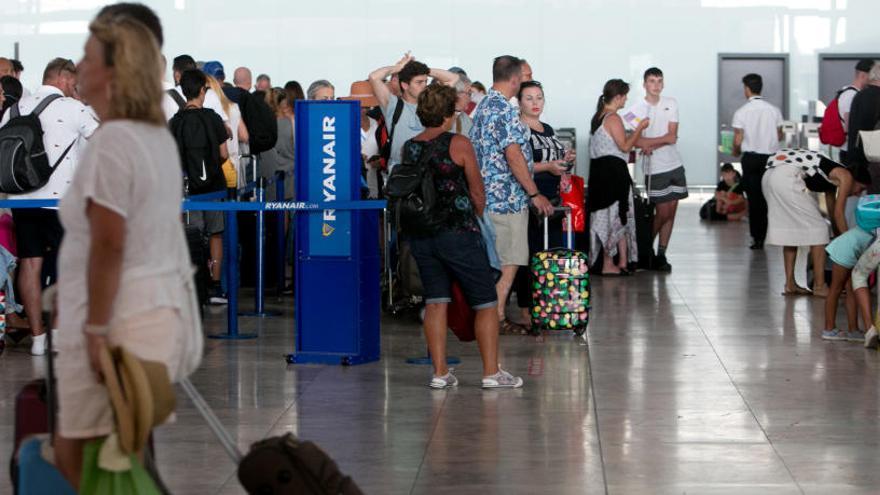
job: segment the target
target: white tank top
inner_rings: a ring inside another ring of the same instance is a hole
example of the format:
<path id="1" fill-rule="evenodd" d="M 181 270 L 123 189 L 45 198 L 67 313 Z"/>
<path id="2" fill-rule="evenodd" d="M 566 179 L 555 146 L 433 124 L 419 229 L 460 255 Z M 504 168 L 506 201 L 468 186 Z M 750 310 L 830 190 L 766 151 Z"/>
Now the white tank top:
<path id="1" fill-rule="evenodd" d="M 610 135 L 604 127 L 605 118 L 609 115 L 607 114 L 602 118 L 602 122 L 590 140 L 590 158 L 593 159 L 605 156 L 616 156 L 627 162 L 629 158 L 629 153 L 621 151 Z"/>

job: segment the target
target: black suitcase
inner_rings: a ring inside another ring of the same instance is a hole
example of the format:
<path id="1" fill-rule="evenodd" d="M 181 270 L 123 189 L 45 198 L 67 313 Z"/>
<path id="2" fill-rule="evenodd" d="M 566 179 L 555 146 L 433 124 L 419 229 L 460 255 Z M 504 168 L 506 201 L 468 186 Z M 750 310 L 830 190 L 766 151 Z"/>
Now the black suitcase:
<path id="1" fill-rule="evenodd" d="M 646 191 L 644 196 L 636 192 L 635 188 L 633 188 L 634 215 L 636 223 L 636 244 L 638 252 L 638 257 L 637 268 L 648 270 L 652 269 L 654 257 L 653 240 L 653 227 L 655 215 L 655 209 L 654 205 L 650 200 L 651 184 L 649 172 L 649 157 L 642 156 L 642 165 L 646 180 Z"/>
<path id="2" fill-rule="evenodd" d="M 239 212 L 237 216 L 239 237 L 240 255 L 240 287 L 256 287 L 257 269 L 257 244 L 256 240 L 257 224 L 257 216 L 255 212 Z M 279 264 L 277 231 L 278 215 L 266 212 L 264 216 L 264 273 L 263 271 L 264 289 L 269 288 L 276 289 L 280 279 L 279 274 L 282 268 Z"/>
<path id="3" fill-rule="evenodd" d="M 211 279 L 208 264 L 210 257 L 207 241 L 202 230 L 195 226 L 191 225 L 184 225 L 185 233 L 192 264 L 195 268 L 194 279 L 196 287 L 197 297 L 201 311 L 203 311 L 208 302 L 209 290 Z"/>

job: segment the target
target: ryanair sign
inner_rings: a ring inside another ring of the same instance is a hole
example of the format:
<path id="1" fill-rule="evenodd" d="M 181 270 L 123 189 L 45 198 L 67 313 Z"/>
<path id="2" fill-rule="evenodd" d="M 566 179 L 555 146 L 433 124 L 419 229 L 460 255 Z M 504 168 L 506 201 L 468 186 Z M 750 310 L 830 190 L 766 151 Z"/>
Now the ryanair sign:
<path id="1" fill-rule="evenodd" d="M 359 108 L 357 102 L 341 101 L 297 101 L 296 118 L 298 123 L 304 122 L 308 125 L 296 128 L 297 156 L 296 167 L 297 201 L 326 204 L 341 201 L 359 200 L 360 154 L 359 123 Z M 341 256 L 346 257 L 351 255 L 351 211 L 327 209 L 307 214 L 308 242 L 308 256 Z M 299 165 L 307 163 L 307 168 Z"/>

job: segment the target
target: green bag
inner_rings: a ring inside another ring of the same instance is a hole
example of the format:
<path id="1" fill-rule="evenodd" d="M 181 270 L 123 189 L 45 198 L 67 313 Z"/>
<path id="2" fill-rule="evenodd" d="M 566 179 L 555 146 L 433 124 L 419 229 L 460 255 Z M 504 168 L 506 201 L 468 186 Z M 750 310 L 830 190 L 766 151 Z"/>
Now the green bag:
<path id="1" fill-rule="evenodd" d="M 111 495 L 116 494 L 139 495 L 162 495 L 153 480 L 135 455 L 130 456 L 132 468 L 130 470 L 118 472 L 105 470 L 98 466 L 98 456 L 105 439 L 90 442 L 85 445 L 81 480 L 79 493 L 93 495 Z"/>

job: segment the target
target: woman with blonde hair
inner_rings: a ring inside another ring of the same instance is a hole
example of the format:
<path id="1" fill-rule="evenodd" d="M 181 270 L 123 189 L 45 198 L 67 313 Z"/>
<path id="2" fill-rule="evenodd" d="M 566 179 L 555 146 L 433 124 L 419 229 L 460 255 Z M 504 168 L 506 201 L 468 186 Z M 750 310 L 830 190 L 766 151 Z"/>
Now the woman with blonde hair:
<path id="1" fill-rule="evenodd" d="M 74 487 L 79 489 L 85 443 L 111 435 L 115 431 L 114 412 L 101 370 L 100 357 L 108 347 L 120 347 L 137 358 L 163 364 L 172 382 L 192 374 L 201 360 L 203 343 L 191 272 L 191 263 L 180 219 L 182 192 L 181 166 L 175 142 L 167 128 L 162 108 L 161 57 L 155 35 L 141 22 L 128 15 L 117 12 L 98 16 L 92 23 L 78 71 L 80 90 L 102 122 L 91 138 L 59 209 L 65 233 L 59 256 L 59 321 L 57 373 L 58 420 L 54 446 L 57 466 Z"/>
<path id="2" fill-rule="evenodd" d="M 238 177 L 238 187 L 243 187 L 246 177 L 241 167 L 241 160 L 240 141 L 247 142 L 249 137 L 238 104 L 234 103 L 226 96 L 220 83 L 213 75 L 206 74 L 208 85 L 214 93 L 218 96 L 222 108 L 229 120 L 229 126 L 231 130 L 231 134 L 227 142 L 227 147 L 229 158 L 233 165 Z"/>

